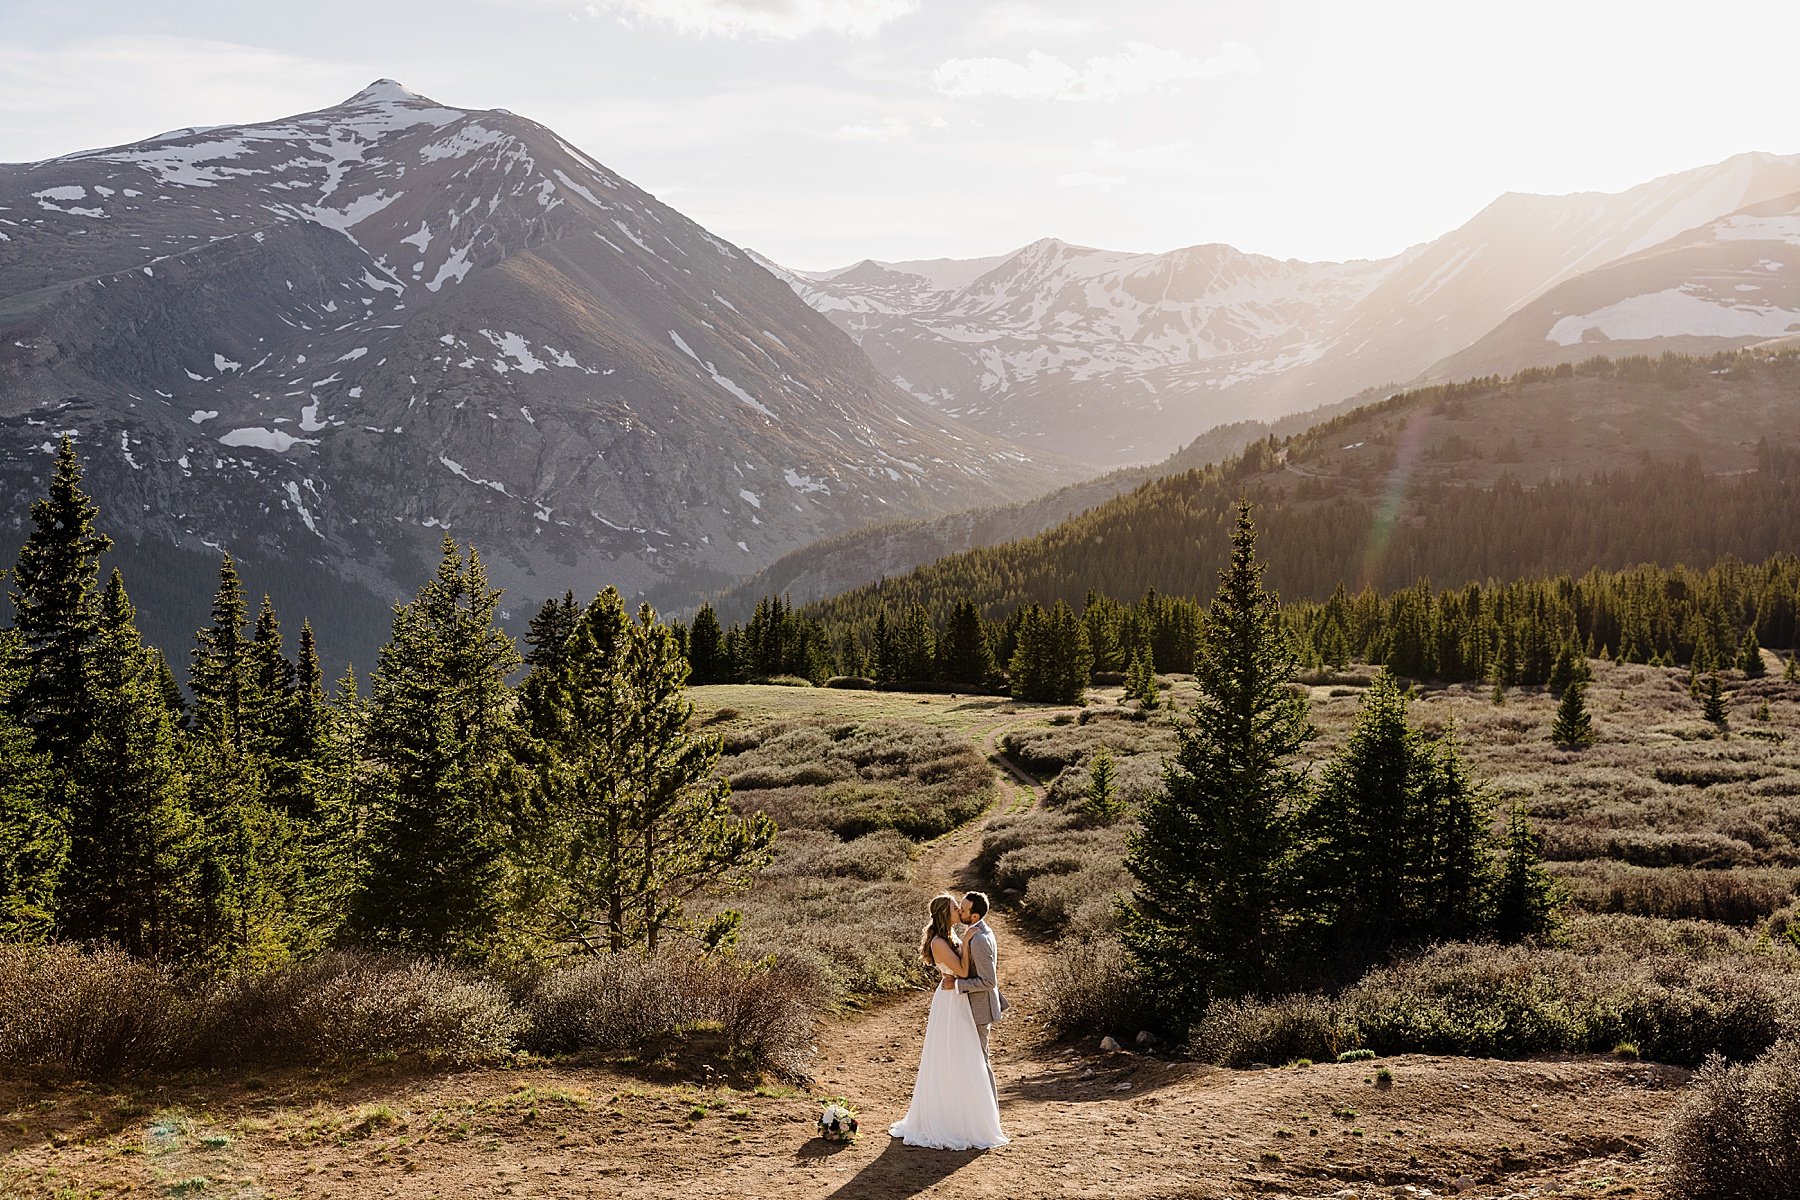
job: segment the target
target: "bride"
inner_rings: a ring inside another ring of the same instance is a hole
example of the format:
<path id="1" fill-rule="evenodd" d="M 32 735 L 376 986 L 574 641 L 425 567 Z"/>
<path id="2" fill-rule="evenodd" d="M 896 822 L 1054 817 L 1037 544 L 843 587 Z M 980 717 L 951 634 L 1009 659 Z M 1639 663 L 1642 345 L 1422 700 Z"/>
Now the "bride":
<path id="1" fill-rule="evenodd" d="M 968 946 L 952 932 L 956 911 L 954 899 L 945 893 L 930 901 L 930 923 L 923 932 L 921 958 L 938 973 L 939 986 L 934 988 L 911 1105 L 903 1118 L 890 1127 L 890 1134 L 908 1145 L 951 1150 L 984 1149 L 1006 1145 L 1009 1140 L 1001 1129 L 999 1110 L 968 997 L 955 990 L 953 980 L 966 977 L 969 970 Z"/>

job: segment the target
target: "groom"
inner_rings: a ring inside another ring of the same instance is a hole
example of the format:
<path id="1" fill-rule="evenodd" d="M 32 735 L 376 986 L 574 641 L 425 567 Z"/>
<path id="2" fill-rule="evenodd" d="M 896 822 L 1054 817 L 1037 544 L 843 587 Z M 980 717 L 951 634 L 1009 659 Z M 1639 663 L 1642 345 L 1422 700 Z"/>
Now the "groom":
<path id="1" fill-rule="evenodd" d="M 988 898 L 980 891 L 965 892 L 959 912 L 959 921 L 966 926 L 964 933 L 970 948 L 970 977 L 951 981 L 958 991 L 967 994 L 978 1033 L 991 1087 L 997 1102 L 998 1092 L 989 1054 L 990 1026 L 1003 1015 L 1009 1007 L 997 983 L 997 952 L 994 934 L 985 919 L 989 909 Z"/>

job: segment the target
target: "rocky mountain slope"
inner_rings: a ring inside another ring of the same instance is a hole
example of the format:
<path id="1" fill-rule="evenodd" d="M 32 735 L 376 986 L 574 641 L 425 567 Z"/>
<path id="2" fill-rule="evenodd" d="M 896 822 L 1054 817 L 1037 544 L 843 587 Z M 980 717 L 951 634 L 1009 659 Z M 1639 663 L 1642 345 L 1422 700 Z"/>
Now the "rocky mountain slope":
<path id="1" fill-rule="evenodd" d="M 911 393 L 980 428 L 1098 464 L 1154 462 L 1208 427 L 1239 419 L 1266 419 L 1341 400 L 1365 389 L 1406 384 L 1494 331 L 1506 318 L 1559 285 L 1666 244 L 1708 224 L 1800 190 L 1800 156 L 1748 155 L 1658 179 L 1621 193 L 1548 196 L 1507 193 L 1455 231 L 1384 260 L 1342 263 L 1281 261 L 1215 244 L 1137 255 L 1072 246 L 1049 238 L 993 260 L 896 264 L 869 261 L 828 273 L 782 272 L 798 293 L 852 336 L 881 370 Z M 1739 333 L 1718 344 L 1742 345 L 1753 337 Z"/>
<path id="2" fill-rule="evenodd" d="M 1800 191 L 1749 206 L 1554 287 L 1513 314 L 1490 334 L 1437 366 L 1434 375 L 1452 377 L 1584 359 L 1598 353 L 1614 356 L 1668 351 L 1700 353 L 1800 335 Z"/>
<path id="3" fill-rule="evenodd" d="M 534 123 L 509 113 L 448 108 L 384 79 L 335 107 L 255 126 L 179 130 L 137 143 L 0 168 L 0 498 L 17 537 L 61 431 L 78 438 L 109 530 L 127 545 L 164 555 L 227 549 L 290 579 L 345 579 L 346 596 L 364 588 L 378 611 L 423 581 L 444 533 L 478 544 L 516 606 L 569 587 L 674 599 L 725 583 L 802 544 L 858 525 L 1016 499 L 1075 477 L 1072 465 L 1039 462 L 1002 439 L 968 429 L 885 381 L 853 343 L 747 256 Z"/>

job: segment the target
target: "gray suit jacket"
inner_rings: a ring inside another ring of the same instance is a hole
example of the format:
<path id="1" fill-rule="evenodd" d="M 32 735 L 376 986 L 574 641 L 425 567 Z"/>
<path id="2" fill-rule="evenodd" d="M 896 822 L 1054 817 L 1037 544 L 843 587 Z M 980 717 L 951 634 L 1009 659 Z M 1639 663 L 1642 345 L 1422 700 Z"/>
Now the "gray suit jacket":
<path id="1" fill-rule="evenodd" d="M 970 945 L 971 977 L 957 980 L 957 991 L 967 994 L 976 1026 L 996 1023 L 1009 1007 L 997 983 L 997 949 L 993 934 L 985 921 L 979 922 L 966 933 Z"/>

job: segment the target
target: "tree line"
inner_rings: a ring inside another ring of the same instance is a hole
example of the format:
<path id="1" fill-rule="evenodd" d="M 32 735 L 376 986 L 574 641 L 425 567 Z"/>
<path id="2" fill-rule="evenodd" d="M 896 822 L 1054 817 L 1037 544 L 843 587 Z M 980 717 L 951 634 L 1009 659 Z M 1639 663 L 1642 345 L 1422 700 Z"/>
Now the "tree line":
<path id="1" fill-rule="evenodd" d="M 99 582 L 100 559 L 110 545 L 66 437 L 9 582 L 15 624 L 0 633 L 0 938 L 114 943 L 133 954 L 207 972 L 262 968 L 345 943 L 472 961 L 652 949 L 680 934 L 728 946 L 734 921 L 689 914 L 695 897 L 739 890 L 769 858 L 775 831 L 767 817 L 738 815 L 716 770 L 719 741 L 689 727 L 685 657 L 671 629 L 646 606 L 633 614 L 610 588 L 533 642 L 531 670 L 517 687 L 509 683 L 522 657 L 496 622 L 498 598 L 477 551 L 446 538 L 436 575 L 393 612 L 391 633 L 363 691 L 354 669 L 327 686 L 310 624 L 303 624 L 291 657 L 275 610 L 265 597 L 253 617 L 232 557 L 223 557 L 209 625 L 195 635 L 184 693 L 168 660 L 141 640 L 122 573 Z"/>
<path id="2" fill-rule="evenodd" d="M 1792 663 L 1800 634 L 1800 558 L 1783 552 L 1751 565 L 1730 557 L 1703 569 L 1651 565 L 1437 589 L 1427 579 L 1386 594 L 1369 585 L 1353 593 L 1339 584 L 1325 600 L 1288 603 L 1281 608 L 1281 626 L 1304 669 L 1342 668 L 1353 662 L 1381 665 L 1408 679 L 1448 682 L 1489 681 L 1500 687 L 1552 685 L 1572 661 L 1598 658 L 1688 668 L 1693 679 L 1732 669 L 1754 678 L 1766 670 L 1763 648 L 1774 649 Z M 676 625 L 675 636 L 688 648 L 696 683 L 737 682 L 783 674 L 802 675 L 818 684 L 833 675 L 864 678 L 878 686 L 1004 690 L 1025 699 L 1070 703 L 1101 678 L 1126 683 L 1128 696 L 1153 698 L 1155 673 L 1191 673 L 1203 648 L 1207 608 L 1200 600 L 1150 591 L 1129 603 L 1090 589 L 1079 606 L 1027 603 L 990 620 L 972 597 L 956 597 L 941 625 L 922 602 L 897 611 L 877 606 L 872 623 L 835 623 L 842 613 L 830 608 L 797 609 L 780 599 L 765 599 L 750 627 L 721 631 L 711 606 L 702 606 L 690 626 Z M 805 649 L 778 659 L 756 649 L 769 644 Z"/>

